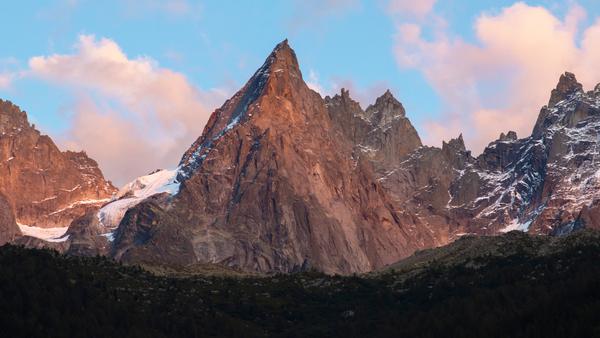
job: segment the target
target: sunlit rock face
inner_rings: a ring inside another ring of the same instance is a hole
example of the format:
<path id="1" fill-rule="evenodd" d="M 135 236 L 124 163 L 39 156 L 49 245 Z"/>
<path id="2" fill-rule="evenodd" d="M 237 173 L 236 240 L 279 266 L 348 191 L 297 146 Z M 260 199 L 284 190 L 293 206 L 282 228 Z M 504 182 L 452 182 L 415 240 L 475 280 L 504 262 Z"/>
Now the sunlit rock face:
<path id="1" fill-rule="evenodd" d="M 90 158 L 83 152 L 60 151 L 49 136 L 43 135 L 32 125 L 28 122 L 26 113 L 10 102 L 0 100 L 0 193 L 5 195 L 14 211 L 14 215 L 18 223 L 32 227 L 50 228 L 67 227 L 75 219 L 83 215 L 91 208 L 97 208 L 108 201 L 116 190 L 109 181 L 105 180 L 96 162 Z"/>

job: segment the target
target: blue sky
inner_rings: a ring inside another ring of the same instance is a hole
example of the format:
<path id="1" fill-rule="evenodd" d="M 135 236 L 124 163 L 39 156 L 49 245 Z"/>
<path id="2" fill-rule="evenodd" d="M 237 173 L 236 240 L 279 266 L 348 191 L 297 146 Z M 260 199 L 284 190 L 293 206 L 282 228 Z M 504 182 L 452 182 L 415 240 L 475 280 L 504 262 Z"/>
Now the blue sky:
<path id="1" fill-rule="evenodd" d="M 76 0 L 5 2 L 1 5 L 0 36 L 4 46 L 0 50 L 0 76 L 10 77 L 10 83 L 0 84 L 0 97 L 11 100 L 26 110 L 42 131 L 56 138 L 61 145 L 84 148 L 89 144 L 73 136 L 72 127 L 82 107 L 80 103 L 82 96 L 94 102 L 95 113 L 103 115 L 102 108 L 107 107 L 123 119 L 135 115 L 130 106 L 94 86 L 74 81 L 64 86 L 59 75 L 32 74 L 29 61 L 33 56 L 76 55 L 81 36 L 94 36 L 97 43 L 101 38 L 110 39 L 131 60 L 151 60 L 153 67 L 182 74 L 190 85 L 202 92 L 206 102 L 202 102 L 209 111 L 244 83 L 279 41 L 288 37 L 298 56 L 305 79 L 318 84 L 324 94 L 336 93 L 341 86 L 351 87 L 351 94 L 365 106 L 388 87 L 406 107 L 410 118 L 427 141 L 435 144 L 447 135 L 455 135 L 477 125 L 469 125 L 473 115 L 463 116 L 461 111 L 498 111 L 512 108 L 533 110 L 540 100 L 526 106 L 498 103 L 487 93 L 502 90 L 474 74 L 465 91 L 475 91 L 470 97 L 456 99 L 441 82 L 459 80 L 438 78 L 431 69 L 461 68 L 459 61 L 444 64 L 449 58 L 461 58 L 462 47 L 455 47 L 438 59 L 430 58 L 428 47 L 416 43 L 408 50 L 405 38 L 397 38 L 402 26 L 410 24 L 421 29 L 420 41 L 434 42 L 459 40 L 476 49 L 489 45 L 497 53 L 493 42 L 480 40 L 475 28 L 478 19 L 486 16 L 508 21 L 513 12 L 532 13 L 534 8 L 543 8 L 549 17 L 564 23 L 576 7 L 586 15 L 578 17 L 579 30 L 572 35 L 575 48 L 579 47 L 585 30 L 595 24 L 600 8 L 596 1 L 528 1 L 508 12 L 515 1 L 426 0 L 432 8 L 414 9 L 409 1 L 397 0 L 402 11 L 393 11 L 390 1 L 378 0 L 272 1 L 148 0 L 96 1 Z M 166 161 L 133 166 L 131 173 L 120 177 L 114 168 L 110 173 L 120 184 L 137 170 L 151 170 L 154 165 L 168 166 L 174 157 L 165 156 Z M 110 156 L 91 150 L 103 166 L 109 167 Z M 525 130 L 535 116 L 535 112 L 523 122 L 515 122 L 515 128 Z M 557 79 L 563 63 L 548 69 L 549 77 Z M 480 146 L 478 139 L 489 135 L 467 135 L 474 147 Z M 191 137 L 182 137 L 182 144 L 168 151 L 184 150 Z M 407 63 L 399 60 L 407 52 L 419 60 Z M 499 85 L 510 86 L 515 79 L 503 78 Z M 199 121 L 193 132 L 200 136 L 203 119 Z M 448 127 L 442 134 L 430 131 L 441 126 Z M 550 82 L 542 87 L 545 92 L 555 84 Z M 515 57 L 515 67 L 521 66 L 521 57 Z M 502 127 L 512 128 L 509 118 Z M 470 74 L 461 73 L 455 76 L 470 78 Z M 470 102 L 464 106 L 458 102 Z"/>

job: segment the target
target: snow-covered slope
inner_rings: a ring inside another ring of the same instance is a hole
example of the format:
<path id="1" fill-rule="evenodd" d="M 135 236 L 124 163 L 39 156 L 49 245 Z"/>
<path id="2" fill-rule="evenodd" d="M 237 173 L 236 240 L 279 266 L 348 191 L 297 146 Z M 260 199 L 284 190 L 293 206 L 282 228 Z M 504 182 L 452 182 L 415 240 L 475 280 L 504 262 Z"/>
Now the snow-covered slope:
<path id="1" fill-rule="evenodd" d="M 178 169 L 175 170 L 160 170 L 145 176 L 140 177 L 129 183 L 119 190 L 114 200 L 100 209 L 97 215 L 101 225 L 111 231 L 116 228 L 127 211 L 147 198 L 160 193 L 167 193 L 174 196 L 179 190 L 179 184 L 177 180 Z"/>

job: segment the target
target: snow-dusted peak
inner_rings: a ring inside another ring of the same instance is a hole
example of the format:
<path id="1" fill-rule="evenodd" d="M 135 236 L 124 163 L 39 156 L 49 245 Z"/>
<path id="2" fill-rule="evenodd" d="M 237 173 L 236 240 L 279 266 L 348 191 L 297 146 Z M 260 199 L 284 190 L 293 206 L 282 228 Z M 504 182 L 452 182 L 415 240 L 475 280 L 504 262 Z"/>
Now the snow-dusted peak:
<path id="1" fill-rule="evenodd" d="M 213 113 L 206 126 L 201 137 L 196 140 L 186 152 L 180 161 L 179 180 L 182 181 L 188 178 L 196 169 L 200 167 L 217 141 L 226 134 L 247 121 L 252 117 L 250 111 L 253 105 L 258 106 L 259 99 L 264 95 L 281 96 L 285 91 L 295 92 L 298 85 L 307 86 L 303 81 L 296 55 L 286 39 L 277 45 L 266 59 L 262 66 L 258 69 L 242 89 Z"/>

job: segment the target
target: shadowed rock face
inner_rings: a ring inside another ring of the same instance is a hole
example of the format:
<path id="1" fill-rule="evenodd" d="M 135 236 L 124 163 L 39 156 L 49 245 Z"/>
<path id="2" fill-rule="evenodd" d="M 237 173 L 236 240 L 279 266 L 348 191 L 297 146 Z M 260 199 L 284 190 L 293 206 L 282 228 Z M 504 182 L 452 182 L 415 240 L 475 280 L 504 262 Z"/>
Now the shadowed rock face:
<path id="1" fill-rule="evenodd" d="M 21 236 L 20 230 L 16 224 L 12 209 L 6 198 L 0 193 L 0 245 L 11 242 L 18 237 Z"/>
<path id="2" fill-rule="evenodd" d="M 83 215 L 90 208 L 95 208 L 108 201 L 115 190 L 111 183 L 105 180 L 95 161 L 82 152 L 61 152 L 49 137 L 41 134 L 28 122 L 26 114 L 10 102 L 0 100 L 0 192 L 6 196 L 15 213 L 16 220 L 22 224 L 41 227 L 66 227 L 76 218 Z"/>

